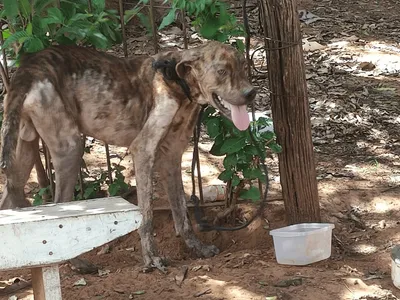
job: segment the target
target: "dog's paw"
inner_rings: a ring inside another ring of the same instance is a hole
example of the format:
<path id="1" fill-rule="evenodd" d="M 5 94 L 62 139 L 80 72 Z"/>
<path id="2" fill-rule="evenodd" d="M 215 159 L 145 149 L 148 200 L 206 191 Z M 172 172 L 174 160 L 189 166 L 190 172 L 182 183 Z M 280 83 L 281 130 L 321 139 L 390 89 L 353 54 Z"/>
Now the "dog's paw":
<path id="1" fill-rule="evenodd" d="M 153 271 L 154 269 L 158 269 L 159 270 L 163 273 L 166 274 L 167 272 L 166 263 L 165 259 L 163 259 L 160 257 L 147 257 L 145 261 L 145 265 L 143 271 L 143 272 L 147 273 Z"/>
<path id="2" fill-rule="evenodd" d="M 206 257 L 212 257 L 220 253 L 219 249 L 216 246 L 212 245 L 207 245 L 203 244 L 195 250 L 197 250 L 199 256 Z"/>

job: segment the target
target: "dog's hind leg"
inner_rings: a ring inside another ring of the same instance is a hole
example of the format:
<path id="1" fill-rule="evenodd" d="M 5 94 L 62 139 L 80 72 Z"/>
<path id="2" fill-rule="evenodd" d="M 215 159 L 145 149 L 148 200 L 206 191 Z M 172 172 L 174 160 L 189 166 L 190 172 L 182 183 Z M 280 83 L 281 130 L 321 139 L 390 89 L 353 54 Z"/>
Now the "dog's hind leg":
<path id="1" fill-rule="evenodd" d="M 55 199 L 55 203 L 73 201 L 74 188 L 76 184 L 78 176 L 80 166 L 82 161 L 83 149 L 80 135 L 75 139 L 76 143 L 75 146 L 64 149 L 56 153 L 50 150 L 55 171 L 55 178 L 56 184 Z"/>
<path id="2" fill-rule="evenodd" d="M 83 151 L 83 146 L 80 134 L 77 125 L 70 122 L 67 119 L 59 118 L 64 120 L 65 124 L 60 126 L 53 126 L 53 128 L 47 128 L 46 133 L 43 138 L 50 152 L 51 157 L 55 172 L 55 178 L 56 184 L 54 201 L 56 203 L 73 201 L 74 188 L 76 184 L 80 166 L 81 166 Z M 42 128 L 38 128 L 39 133 Z"/>
<path id="3" fill-rule="evenodd" d="M 15 161 L 12 172 L 7 172 L 6 177 L 6 182 L 0 202 L 0 209 L 9 209 L 19 207 L 27 207 L 31 205 L 29 201 L 25 198 L 24 188 L 29 178 L 32 169 L 35 162 L 36 156 L 39 150 L 38 145 L 38 136 L 32 141 L 26 141 L 18 137 Z"/>
<path id="4" fill-rule="evenodd" d="M 56 94 L 52 88 L 47 88 L 46 93 L 42 100 L 36 102 L 31 106 L 33 111 L 31 115 L 32 121 L 37 131 L 44 141 L 49 150 L 52 161 L 55 171 L 55 176 L 56 186 L 54 200 L 55 203 L 72 201 L 74 190 L 82 160 L 83 148 L 80 131 L 77 123 L 74 119 L 65 109 L 60 97 Z"/>

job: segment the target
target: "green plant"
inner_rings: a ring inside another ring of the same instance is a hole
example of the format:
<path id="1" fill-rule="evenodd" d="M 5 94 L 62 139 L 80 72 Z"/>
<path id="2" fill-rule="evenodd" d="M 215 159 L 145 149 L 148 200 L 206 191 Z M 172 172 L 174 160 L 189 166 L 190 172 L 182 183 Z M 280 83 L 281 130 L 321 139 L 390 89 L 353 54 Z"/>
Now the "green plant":
<path id="1" fill-rule="evenodd" d="M 108 192 L 110 196 L 115 196 L 120 195 L 127 192 L 129 190 L 130 186 L 130 185 L 125 182 L 125 178 L 122 172 L 125 168 L 119 164 L 112 164 L 114 165 L 113 169 L 114 175 L 113 183 L 110 184 L 108 188 Z"/>
<path id="2" fill-rule="evenodd" d="M 81 191 L 81 184 L 77 183 L 75 186 L 74 200 L 84 200 L 96 198 L 100 197 L 107 192 L 102 189 L 105 185 L 109 185 L 107 189 L 109 196 L 115 196 L 122 195 L 127 192 L 128 192 L 131 187 L 129 184 L 125 183 L 125 178 L 122 172 L 125 168 L 119 164 L 114 163 L 113 166 L 112 171 L 114 174 L 114 179 L 112 184 L 109 181 L 107 172 L 103 171 L 96 175 L 91 175 L 87 170 L 82 172 L 83 177 L 84 181 L 82 187 L 83 185 L 83 194 Z M 33 202 L 34 206 L 43 204 L 45 196 L 50 193 L 50 186 L 43 188 L 39 189 L 33 196 L 34 201 Z"/>
<path id="3" fill-rule="evenodd" d="M 260 118 L 256 121 L 252 122 L 250 128 L 255 140 L 253 141 L 248 131 L 240 131 L 236 129 L 232 122 L 223 116 L 212 107 L 208 107 L 205 111 L 202 122 L 207 127 L 207 133 L 214 142 L 213 146 L 209 153 L 216 156 L 225 156 L 223 163 L 224 169 L 218 178 L 225 182 L 229 182 L 233 192 L 238 193 L 240 197 L 255 200 L 259 200 L 261 196 L 260 191 L 257 187 L 253 185 L 253 180 L 258 179 L 265 183 L 265 175 L 259 164 L 259 152 L 257 148 L 261 149 L 261 154 L 265 159 L 267 148 L 276 153 L 281 151 L 281 147 L 276 142 L 276 138 L 274 132 L 264 130 L 271 124 L 271 120 L 266 118 Z M 161 29 L 175 21 L 177 10 L 184 10 L 187 15 L 193 19 L 192 24 L 203 38 L 227 43 L 234 37 L 246 36 L 242 24 L 238 23 L 236 18 L 233 14 L 229 12 L 227 3 L 219 0 L 202 0 L 198 1 L 190 0 L 172 0 L 172 7 L 169 12 L 164 18 L 159 28 Z M 243 52 L 245 47 L 241 39 L 236 38 L 234 45 L 238 50 Z"/>
<path id="4" fill-rule="evenodd" d="M 77 0 L 73 1 L 61 0 L 59 8 L 56 0 L 22 0 L 18 1 L 12 0 L 2 0 L 3 4 L 3 8 L 0 12 L 0 18 L 7 23 L 8 28 L 3 31 L 3 36 L 5 40 L 3 47 L 7 50 L 9 55 L 18 60 L 21 54 L 36 52 L 54 44 L 66 44 L 91 45 L 95 47 L 104 49 L 108 48 L 113 44 L 121 42 L 121 38 L 119 17 L 116 10 L 105 10 L 105 0 L 92 0 L 92 11 L 89 12 L 86 0 Z"/>
<path id="5" fill-rule="evenodd" d="M 78 182 L 75 186 L 75 195 L 74 200 L 84 200 L 96 198 L 100 196 L 102 186 L 106 183 L 107 176 L 107 172 L 101 172 L 99 175 L 95 176 L 90 175 L 87 171 L 82 171 L 83 182 L 82 187 L 83 185 L 83 194 L 81 190 L 81 184 L 79 183 Z"/>
<path id="6" fill-rule="evenodd" d="M 222 1 L 214 0 L 172 0 L 172 6 L 168 14 L 163 19 L 159 27 L 160 30 L 174 22 L 178 11 L 183 10 L 187 15 L 193 19 L 192 24 L 203 38 L 215 40 L 222 42 L 226 42 L 232 37 L 244 36 L 244 30 L 242 25 L 238 23 L 235 15 L 229 12 L 228 8 L 229 8 L 228 4 Z M 244 50 L 244 43 L 238 38 L 236 42 L 238 48 L 242 51 Z"/>
<path id="7" fill-rule="evenodd" d="M 275 153 L 279 153 L 282 149 L 276 142 L 276 137 L 274 132 L 266 129 L 273 123 L 270 119 L 262 117 L 255 121 L 251 122 L 250 127 L 254 140 L 251 137 L 249 131 L 241 131 L 236 128 L 231 121 L 223 116 L 219 115 L 213 107 L 208 107 L 205 111 L 202 120 L 206 127 L 208 136 L 215 141 L 209 153 L 216 156 L 225 156 L 223 163 L 224 169 L 218 178 L 225 182 L 230 182 L 234 192 L 236 188 L 240 189 L 239 196 L 246 199 L 259 200 L 261 195 L 259 189 L 253 185 L 253 180 L 258 179 L 265 183 L 265 175 L 259 164 L 259 157 L 260 153 L 257 148 L 258 147 L 261 151 L 262 158 L 265 159 L 266 153 L 268 148 Z M 248 187 L 244 187 L 246 183 Z"/>
<path id="8" fill-rule="evenodd" d="M 45 202 L 44 199 L 45 195 L 50 193 L 50 186 L 47 187 L 39 189 L 39 191 L 34 194 L 33 197 L 34 201 L 33 202 L 33 206 L 41 205 Z"/>

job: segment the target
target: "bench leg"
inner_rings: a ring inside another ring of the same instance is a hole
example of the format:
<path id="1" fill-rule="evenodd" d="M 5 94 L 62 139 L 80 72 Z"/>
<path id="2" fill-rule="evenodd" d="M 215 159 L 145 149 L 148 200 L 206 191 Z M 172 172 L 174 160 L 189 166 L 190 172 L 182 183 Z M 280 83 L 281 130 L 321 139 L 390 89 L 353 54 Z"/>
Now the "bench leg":
<path id="1" fill-rule="evenodd" d="M 54 265 L 52 266 L 40 267 L 31 269 L 32 277 L 32 284 L 34 295 L 35 300 L 62 300 L 60 278 L 58 265 Z"/>

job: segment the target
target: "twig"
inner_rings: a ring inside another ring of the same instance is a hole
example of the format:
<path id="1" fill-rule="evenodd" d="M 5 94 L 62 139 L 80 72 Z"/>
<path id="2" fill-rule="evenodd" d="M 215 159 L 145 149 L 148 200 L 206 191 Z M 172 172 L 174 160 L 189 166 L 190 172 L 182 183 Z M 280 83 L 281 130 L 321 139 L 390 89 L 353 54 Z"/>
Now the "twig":
<path id="1" fill-rule="evenodd" d="M 119 8 L 120 16 L 121 28 L 122 32 L 123 46 L 124 56 L 127 57 L 128 57 L 127 44 L 125 27 L 124 16 L 124 12 L 123 1 L 121 0 L 119 0 Z"/>
<path id="2" fill-rule="evenodd" d="M 184 48 L 187 49 L 188 49 L 188 45 L 187 30 L 185 14 L 185 10 L 182 9 L 181 12 L 181 19 L 183 35 L 184 44 Z"/>
<path id="3" fill-rule="evenodd" d="M 0 42 L 2 49 L 3 60 L 3 64 L 0 64 L 1 65 L 0 70 L 3 83 L 5 91 L 8 93 L 9 89 L 9 80 L 7 63 L 7 59 L 5 50 L 3 46 L 4 43 L 3 32 L 0 28 Z"/>
<path id="4" fill-rule="evenodd" d="M 88 0 L 88 10 L 90 14 L 92 11 L 92 0 Z"/>
<path id="5" fill-rule="evenodd" d="M 150 6 L 149 10 L 151 26 L 152 26 L 153 42 L 154 46 L 154 50 L 157 55 L 158 51 L 158 39 L 157 34 L 155 21 L 154 14 L 154 0 L 150 0 Z"/>
<path id="6" fill-rule="evenodd" d="M 199 297 L 203 295 L 209 294 L 211 293 L 211 289 L 207 289 L 201 292 L 199 292 L 193 295 L 195 297 Z"/>
<path id="7" fill-rule="evenodd" d="M 43 149 L 45 156 L 45 161 L 46 169 L 48 173 L 48 177 L 50 182 L 50 190 L 53 203 L 55 200 L 55 190 L 53 178 L 52 173 L 52 169 L 51 158 L 50 153 L 45 143 L 42 138 L 42 143 Z"/>
<path id="8" fill-rule="evenodd" d="M 109 148 L 108 144 L 105 144 L 106 157 L 107 161 L 107 167 L 108 175 L 110 183 L 111 184 L 113 183 L 112 172 L 111 162 L 110 159 Z"/>
<path id="9" fill-rule="evenodd" d="M 81 199 L 85 198 L 84 197 L 84 188 L 83 184 L 84 178 L 83 180 L 82 164 L 81 164 L 79 171 L 79 181 L 80 189 Z M 83 142 L 83 151 L 85 148 L 86 135 L 83 135 L 82 144 Z M 83 156 L 82 158 L 82 163 L 84 162 Z"/>

